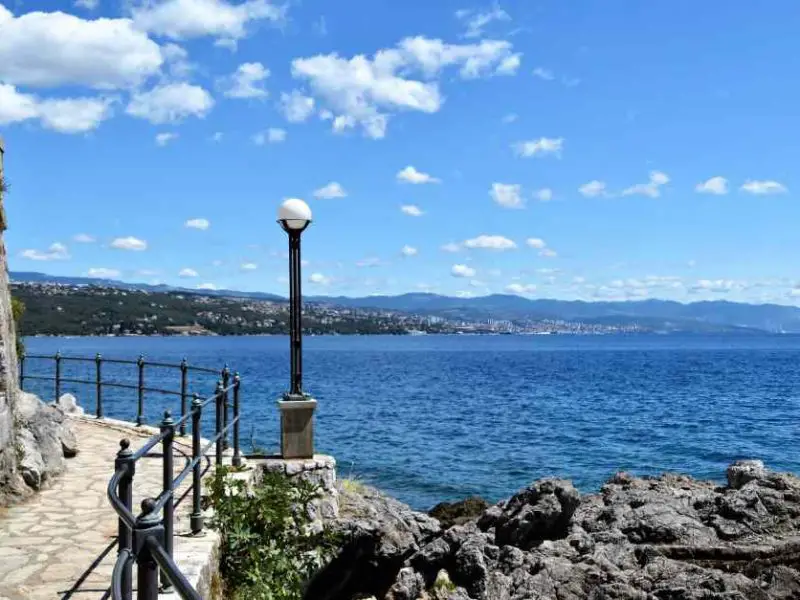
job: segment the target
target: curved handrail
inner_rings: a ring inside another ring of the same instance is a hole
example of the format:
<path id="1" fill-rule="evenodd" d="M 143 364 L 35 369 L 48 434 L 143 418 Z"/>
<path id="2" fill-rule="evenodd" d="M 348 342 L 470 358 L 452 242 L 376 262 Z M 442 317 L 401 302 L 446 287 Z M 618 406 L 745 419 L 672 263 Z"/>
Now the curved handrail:
<path id="1" fill-rule="evenodd" d="M 128 566 L 135 558 L 131 550 L 127 548 L 123 548 L 119 553 L 112 572 L 111 585 L 111 596 L 112 600 L 124 600 L 122 588 L 122 581 L 123 575 Z"/>
<path id="2" fill-rule="evenodd" d="M 132 529 L 135 525 L 135 517 L 127 508 L 120 498 L 117 492 L 120 481 L 123 476 L 127 475 L 128 471 L 128 465 L 124 464 L 123 466 L 116 470 L 109 481 L 107 488 L 107 497 L 113 508 L 121 520 L 123 520 L 128 527 Z"/>

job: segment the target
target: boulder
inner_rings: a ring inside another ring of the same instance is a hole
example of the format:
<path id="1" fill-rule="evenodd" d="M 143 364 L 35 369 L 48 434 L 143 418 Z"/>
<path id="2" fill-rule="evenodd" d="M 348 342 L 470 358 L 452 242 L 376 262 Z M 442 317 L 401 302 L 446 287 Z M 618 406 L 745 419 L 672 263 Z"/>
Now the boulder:
<path id="1" fill-rule="evenodd" d="M 63 471 L 66 465 L 65 458 L 74 457 L 78 451 L 77 435 L 74 428 L 74 424 L 64 411 L 56 404 L 47 405 L 33 394 L 22 392 L 18 395 L 17 408 L 18 425 L 17 442 L 20 454 L 19 468 L 24 481 L 31 489 L 38 490 L 51 479 Z"/>
<path id="2" fill-rule="evenodd" d="M 460 501 L 451 503 L 445 502 L 439 503 L 430 510 L 428 515 L 438 520 L 443 528 L 448 528 L 454 525 L 462 524 L 478 517 L 489 507 L 489 503 L 482 498 L 475 496 Z"/>
<path id="3" fill-rule="evenodd" d="M 73 394 L 68 393 L 61 395 L 56 404 L 67 414 L 73 416 L 82 416 L 84 413 L 84 409 L 78 405 L 76 397 Z"/>
<path id="4" fill-rule="evenodd" d="M 792 475 L 771 472 L 758 461 L 735 462 L 728 470 L 728 487 L 673 474 L 641 478 L 624 473 L 613 476 L 598 493 L 580 496 L 569 481 L 551 479 L 539 480 L 509 499 L 485 510 L 480 516 L 443 530 L 425 517 L 367 487 L 342 503 L 347 509 L 340 517 L 342 530 L 354 533 L 342 549 L 348 553 L 344 571 L 328 572 L 329 582 L 343 576 L 349 583 L 336 589 L 329 583 L 323 593 L 306 595 L 306 599 L 351 599 L 371 595 L 380 600 L 527 600 L 531 599 L 588 600 L 784 600 L 800 598 L 800 480 Z M 446 583 L 439 581 L 442 571 L 449 575 Z"/>

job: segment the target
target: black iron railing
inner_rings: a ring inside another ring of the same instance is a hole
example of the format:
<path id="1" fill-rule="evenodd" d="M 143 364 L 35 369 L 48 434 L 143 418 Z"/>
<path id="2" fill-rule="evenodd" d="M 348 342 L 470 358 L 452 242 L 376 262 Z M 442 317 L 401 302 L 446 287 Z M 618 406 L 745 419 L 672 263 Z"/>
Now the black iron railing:
<path id="1" fill-rule="evenodd" d="M 112 573 L 111 594 L 113 600 L 132 600 L 132 564 L 137 563 L 137 600 L 156 600 L 159 592 L 159 568 L 162 589 L 172 587 L 184 600 L 200 600 L 200 596 L 180 571 L 173 559 L 174 510 L 191 492 L 192 506 L 189 522 L 191 533 L 197 536 L 204 528 L 202 505 L 202 479 L 211 467 L 210 449 L 214 448 L 214 464 L 222 466 L 229 432 L 233 435 L 232 466 L 237 467 L 242 464 L 239 440 L 241 378 L 226 367 L 216 370 L 189 366 L 185 359 L 179 364 L 146 362 L 142 356 L 134 361 L 101 358 L 100 354 L 93 358 L 63 356 L 59 353 L 53 356 L 29 355 L 20 357 L 20 387 L 27 380 L 53 381 L 56 400 L 61 397 L 61 385 L 67 383 L 95 386 L 96 393 L 96 418 L 103 419 L 103 389 L 107 387 L 132 389 L 137 391 L 137 425 L 144 424 L 144 397 L 147 392 L 181 396 L 181 417 L 175 422 L 167 409 L 159 425 L 159 433 L 152 436 L 136 451 L 131 451 L 129 439 L 122 439 L 115 461 L 113 474 L 107 488 L 107 496 L 118 517 L 118 556 Z M 162 490 L 157 497 L 143 499 L 139 515 L 133 513 L 133 487 L 137 461 L 145 457 L 160 457 L 162 461 Z M 177 391 L 146 387 L 145 370 L 147 366 L 179 369 L 181 374 L 181 390 Z M 204 398 L 188 391 L 188 372 L 192 371 L 221 375 L 213 394 Z M 102 379 L 102 365 L 106 363 L 137 366 L 137 385 Z M 64 361 L 94 362 L 96 378 L 92 379 L 64 378 L 61 367 Z M 191 456 L 179 450 L 185 460 L 184 468 L 176 476 L 174 472 L 175 435 L 185 435 L 187 423 L 191 425 Z M 25 374 L 26 359 L 54 360 L 55 372 L 53 376 Z M 202 432 L 203 411 L 210 403 L 214 404 L 214 435 L 203 443 Z M 177 499 L 176 492 L 191 473 L 191 486 Z M 228 418 L 229 397 L 234 416 Z M 151 452 L 161 443 L 161 454 Z M 187 407 L 187 400 L 191 396 L 191 405 Z"/>

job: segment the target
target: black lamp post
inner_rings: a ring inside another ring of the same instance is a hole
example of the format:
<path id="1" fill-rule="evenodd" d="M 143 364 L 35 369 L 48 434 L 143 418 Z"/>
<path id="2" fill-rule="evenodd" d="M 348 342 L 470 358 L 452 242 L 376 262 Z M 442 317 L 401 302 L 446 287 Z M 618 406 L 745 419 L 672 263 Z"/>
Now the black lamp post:
<path id="1" fill-rule="evenodd" d="M 288 235 L 289 245 L 289 284 L 290 376 L 290 390 L 279 403 L 281 414 L 281 449 L 283 458 L 307 458 L 313 456 L 313 415 L 317 402 L 302 392 L 302 303 L 301 280 L 301 235 L 311 222 L 311 210 L 302 199 L 288 199 L 280 205 L 278 212 L 278 223 Z"/>
<path id="2" fill-rule="evenodd" d="M 288 199 L 280 207 L 278 213 L 278 222 L 288 235 L 289 245 L 289 284 L 290 288 L 289 301 L 290 356 L 291 374 L 290 389 L 287 399 L 300 400 L 304 398 L 302 390 L 302 302 L 301 279 L 301 235 L 311 222 L 311 210 L 305 202 L 299 199 Z"/>

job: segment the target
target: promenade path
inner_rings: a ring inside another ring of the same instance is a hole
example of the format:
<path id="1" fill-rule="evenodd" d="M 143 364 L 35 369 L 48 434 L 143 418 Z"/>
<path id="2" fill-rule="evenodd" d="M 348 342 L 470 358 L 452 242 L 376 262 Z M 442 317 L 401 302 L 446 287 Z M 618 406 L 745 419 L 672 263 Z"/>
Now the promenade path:
<path id="1" fill-rule="evenodd" d="M 133 427 L 120 423 L 78 416 L 75 420 L 79 446 L 78 456 L 67 460 L 67 470 L 49 486 L 20 505 L 0 510 L 0 600 L 50 600 L 65 599 L 84 600 L 110 597 L 110 579 L 116 556 L 117 517 L 105 496 L 120 439 L 127 437 L 134 452 L 157 430 L 147 427 Z M 197 587 L 201 580 L 207 585 L 210 579 L 211 557 L 218 550 L 219 537 L 208 529 L 198 536 L 189 535 L 189 514 L 191 510 L 191 492 L 176 509 L 174 559 L 189 581 Z M 139 512 L 141 500 L 147 496 L 157 496 L 162 488 L 162 464 L 160 458 L 144 458 L 138 461 L 134 482 L 134 515 Z M 179 451 L 191 455 L 190 438 L 176 437 L 175 474 L 185 466 Z M 175 495 L 178 500 L 192 482 L 190 475 Z M 177 597 L 172 593 L 161 598 Z M 159 446 L 152 452 L 161 452 Z M 136 579 L 134 566 L 134 589 Z"/>

